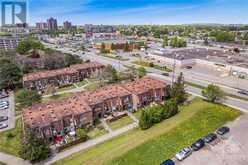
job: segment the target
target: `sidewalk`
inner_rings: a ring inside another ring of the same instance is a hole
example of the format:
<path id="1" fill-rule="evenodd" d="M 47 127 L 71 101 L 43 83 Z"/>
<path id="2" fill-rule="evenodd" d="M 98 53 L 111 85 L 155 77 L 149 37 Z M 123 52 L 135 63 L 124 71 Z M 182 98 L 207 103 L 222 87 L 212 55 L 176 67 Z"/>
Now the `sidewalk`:
<path id="1" fill-rule="evenodd" d="M 3 153 L 0 152 L 0 161 L 7 164 L 8 165 L 31 165 L 29 162 L 17 157 Z"/>
<path id="2" fill-rule="evenodd" d="M 137 127 L 138 127 L 138 124 L 136 123 L 134 123 L 127 126 L 117 130 L 104 135 L 95 139 L 89 140 L 84 143 L 81 144 L 72 148 L 59 153 L 55 155 L 46 161 L 39 164 L 43 164 L 48 165 L 53 163 L 57 161 L 67 157 L 73 154 L 89 148 L 98 144 L 102 143 L 120 135 L 128 131 Z"/>

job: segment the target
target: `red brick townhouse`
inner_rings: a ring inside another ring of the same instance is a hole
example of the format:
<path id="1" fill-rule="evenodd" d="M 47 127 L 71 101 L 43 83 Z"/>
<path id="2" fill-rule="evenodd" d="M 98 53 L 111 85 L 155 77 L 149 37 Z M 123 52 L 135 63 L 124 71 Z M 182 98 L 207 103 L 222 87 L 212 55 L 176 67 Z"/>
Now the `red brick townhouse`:
<path id="1" fill-rule="evenodd" d="M 49 87 L 50 86 L 59 87 L 68 85 L 81 81 L 86 78 L 95 77 L 96 77 L 101 74 L 102 71 L 104 67 L 102 64 L 94 62 L 90 62 L 90 63 L 79 64 L 71 65 L 70 67 L 54 70 L 47 71 L 43 71 L 26 74 L 23 77 L 23 87 L 27 89 L 34 90 L 43 91 Z"/>
<path id="2" fill-rule="evenodd" d="M 45 104 L 38 104 L 28 108 L 24 109 L 22 115 L 23 119 L 24 127 L 25 128 L 29 127 L 37 131 L 39 135 L 47 139 L 51 140 L 58 135 L 62 135 L 66 132 L 74 131 L 78 127 L 82 127 L 90 125 L 93 125 L 94 121 L 100 118 L 110 115 L 115 111 L 121 111 L 140 108 L 148 105 L 153 102 L 159 103 L 165 100 L 166 83 L 146 77 L 126 84 L 122 84 L 110 85 L 106 86 L 93 91 L 80 92 L 69 98 L 64 100 L 58 101 L 53 102 Z"/>

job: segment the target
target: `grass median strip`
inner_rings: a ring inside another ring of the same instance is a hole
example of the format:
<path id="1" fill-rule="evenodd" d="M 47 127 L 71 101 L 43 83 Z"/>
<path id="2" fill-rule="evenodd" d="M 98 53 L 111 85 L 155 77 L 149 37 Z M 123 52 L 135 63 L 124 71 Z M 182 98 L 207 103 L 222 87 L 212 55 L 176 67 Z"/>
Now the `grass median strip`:
<path id="1" fill-rule="evenodd" d="M 79 152 L 73 155 L 55 163 L 57 165 L 75 165 L 88 164 L 92 165 L 113 164 L 117 165 L 126 164 L 138 164 L 150 164 L 148 165 L 158 164 L 163 160 L 172 156 L 176 152 L 184 146 L 191 144 L 195 140 L 204 135 L 214 130 L 229 121 L 231 121 L 238 117 L 240 112 L 225 106 L 208 103 L 198 98 L 193 100 L 190 104 L 180 107 L 180 113 L 174 117 L 155 125 L 150 129 L 143 131 L 136 129 L 130 131 L 125 134 L 104 143 L 95 146 L 87 150 Z"/>

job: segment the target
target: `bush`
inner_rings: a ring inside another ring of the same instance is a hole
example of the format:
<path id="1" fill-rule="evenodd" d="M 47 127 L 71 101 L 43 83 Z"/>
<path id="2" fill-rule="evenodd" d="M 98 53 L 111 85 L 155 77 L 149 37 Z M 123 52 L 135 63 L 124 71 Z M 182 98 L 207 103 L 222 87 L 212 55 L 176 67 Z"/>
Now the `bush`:
<path id="1" fill-rule="evenodd" d="M 178 113 L 178 107 L 177 103 L 175 99 L 170 99 L 172 100 L 169 100 L 162 105 L 159 105 L 151 107 L 145 108 L 142 112 L 139 123 L 140 128 L 143 130 L 147 129 L 151 127 L 155 124 L 160 122 L 171 117 L 172 117 Z"/>
<path id="2" fill-rule="evenodd" d="M 76 129 L 76 135 L 81 139 L 87 139 L 87 134 L 85 130 L 80 128 Z"/>

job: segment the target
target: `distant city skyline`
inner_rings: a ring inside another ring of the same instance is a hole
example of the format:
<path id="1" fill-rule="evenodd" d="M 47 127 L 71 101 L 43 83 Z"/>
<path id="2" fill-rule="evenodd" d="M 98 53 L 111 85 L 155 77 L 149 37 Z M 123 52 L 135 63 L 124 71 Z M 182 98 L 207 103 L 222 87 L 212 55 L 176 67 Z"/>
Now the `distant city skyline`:
<path id="1" fill-rule="evenodd" d="M 58 19 L 58 25 L 62 26 L 64 21 L 70 21 L 73 25 L 94 24 L 110 24 L 114 25 L 123 24 L 183 24 L 206 23 L 235 24 L 248 24 L 248 19 L 247 15 L 248 7 L 248 1 L 240 0 L 137 0 L 128 0 L 124 1 L 114 0 L 41 0 L 28 0 L 29 15 L 28 22 L 31 25 L 35 25 L 36 22 L 43 22 L 52 17 Z"/>

